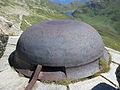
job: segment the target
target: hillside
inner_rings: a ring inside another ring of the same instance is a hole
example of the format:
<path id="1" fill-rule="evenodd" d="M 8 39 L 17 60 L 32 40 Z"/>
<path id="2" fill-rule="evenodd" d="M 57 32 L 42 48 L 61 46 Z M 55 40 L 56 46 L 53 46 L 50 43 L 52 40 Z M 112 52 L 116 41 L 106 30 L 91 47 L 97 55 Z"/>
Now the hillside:
<path id="1" fill-rule="evenodd" d="M 49 8 L 49 7 L 42 4 L 41 1 L 42 0 L 34 0 L 36 1 L 32 0 L 1 0 L 0 3 L 0 16 L 2 16 L 13 22 L 15 25 L 16 23 L 16 27 L 18 27 L 22 29 L 23 30 L 24 30 L 29 26 L 34 23 L 40 22 L 43 21 L 53 20 L 60 19 L 71 19 L 71 18 L 63 13 L 60 12 L 54 9 L 54 10 Z"/>
<path id="2" fill-rule="evenodd" d="M 13 22 L 16 27 L 20 29 L 24 30 L 29 26 L 34 23 L 51 20 L 62 19 L 76 19 L 90 24 L 98 30 L 98 31 L 101 35 L 104 41 L 106 46 L 117 50 L 120 50 L 120 8 L 119 3 L 120 5 L 120 0 L 96 0 L 86 3 L 76 2 L 78 1 L 67 4 L 60 4 L 46 0 L 0 0 L 0 16 L 2 16 Z M 72 18 L 64 14 L 66 12 L 72 11 L 74 10 L 73 14 L 74 18 Z"/>
<path id="3" fill-rule="evenodd" d="M 49 0 L 51 1 L 62 4 L 66 4 L 77 1 L 82 2 L 87 2 L 92 0 Z"/>
<path id="4" fill-rule="evenodd" d="M 83 5 L 84 5 L 84 3 L 77 1 L 76 1 L 69 3 L 64 4 L 55 2 L 48 0 L 41 0 L 41 4 L 44 6 L 46 6 L 52 9 L 58 10 L 58 11 L 66 13 L 64 12 L 71 12 L 75 10 L 79 7 Z"/>
<path id="5" fill-rule="evenodd" d="M 107 46 L 114 49 L 119 50 L 120 50 L 120 0 L 94 0 L 79 8 L 74 11 L 73 16 L 79 20 L 86 22 L 90 24 L 95 27 L 102 36 L 102 38 L 103 38 L 106 45 Z"/>

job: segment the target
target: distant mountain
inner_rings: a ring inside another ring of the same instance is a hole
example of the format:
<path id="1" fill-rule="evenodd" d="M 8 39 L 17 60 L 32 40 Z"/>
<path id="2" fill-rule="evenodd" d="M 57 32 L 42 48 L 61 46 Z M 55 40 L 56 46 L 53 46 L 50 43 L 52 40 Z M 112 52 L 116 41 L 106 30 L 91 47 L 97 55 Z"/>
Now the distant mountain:
<path id="1" fill-rule="evenodd" d="M 38 4 L 42 3 L 40 4 L 51 9 L 57 10 L 61 12 L 65 12 L 63 13 L 67 12 L 71 12 L 78 8 L 79 7 L 85 4 L 78 1 L 76 1 L 66 4 L 57 3 L 49 0 L 39 0 L 42 2 L 37 2 Z M 37 0 L 35 0 L 35 1 L 36 1 Z"/>
<path id="2" fill-rule="evenodd" d="M 113 48 L 117 50 L 120 50 L 120 0 L 95 0 L 90 2 L 89 2 L 85 5 L 81 7 L 80 7 L 74 11 L 73 16 L 76 17 L 76 18 L 88 23 L 94 26 L 99 32 L 102 36 L 106 45 L 109 47 Z"/>
<path id="3" fill-rule="evenodd" d="M 85 2 L 92 1 L 90 0 L 49 0 L 51 1 L 62 4 L 66 4 L 76 1 Z"/>

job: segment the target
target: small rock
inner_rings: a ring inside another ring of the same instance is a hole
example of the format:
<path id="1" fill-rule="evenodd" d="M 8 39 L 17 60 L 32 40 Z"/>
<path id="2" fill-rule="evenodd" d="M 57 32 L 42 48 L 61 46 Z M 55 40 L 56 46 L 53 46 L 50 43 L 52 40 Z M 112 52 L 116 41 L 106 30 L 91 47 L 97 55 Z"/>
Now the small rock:
<path id="1" fill-rule="evenodd" d="M 4 18 L 5 17 L 0 16 L 0 28 L 5 34 L 10 35 L 19 35 L 21 32 L 20 28 L 15 26 L 16 25 Z"/>
<path id="2" fill-rule="evenodd" d="M 1 24 L 8 27 L 12 27 L 13 23 L 4 18 L 5 17 L 0 16 L 0 24 Z"/>
<path id="3" fill-rule="evenodd" d="M 7 35 L 1 31 L 0 32 L 0 59 L 3 55 L 5 50 L 5 48 L 7 44 L 8 39 L 8 35 Z"/>
<path id="4" fill-rule="evenodd" d="M 120 64 L 116 70 L 115 75 L 116 73 L 117 80 L 119 84 L 119 88 L 120 86 Z"/>

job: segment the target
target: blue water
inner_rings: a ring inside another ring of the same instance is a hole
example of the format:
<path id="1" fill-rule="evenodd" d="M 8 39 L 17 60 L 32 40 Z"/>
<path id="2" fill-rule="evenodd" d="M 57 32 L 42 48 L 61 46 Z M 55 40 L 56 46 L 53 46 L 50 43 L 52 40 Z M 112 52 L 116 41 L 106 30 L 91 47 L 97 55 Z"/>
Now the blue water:
<path id="1" fill-rule="evenodd" d="M 66 12 L 65 14 L 73 18 L 72 13 L 73 12 Z"/>
<path id="2" fill-rule="evenodd" d="M 74 1 L 87 2 L 92 0 L 49 0 L 57 3 L 65 4 L 70 3 Z"/>

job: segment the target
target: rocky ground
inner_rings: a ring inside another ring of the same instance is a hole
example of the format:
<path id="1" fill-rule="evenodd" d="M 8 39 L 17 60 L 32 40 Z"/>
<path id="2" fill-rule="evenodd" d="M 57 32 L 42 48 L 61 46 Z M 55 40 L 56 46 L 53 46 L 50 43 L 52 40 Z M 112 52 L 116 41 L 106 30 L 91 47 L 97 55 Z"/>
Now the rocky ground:
<path id="1" fill-rule="evenodd" d="M 18 75 L 18 74 L 14 69 L 9 66 L 8 60 L 9 56 L 11 53 L 11 52 L 15 50 L 16 44 L 19 37 L 20 36 L 10 36 L 8 42 L 5 53 L 4 54 L 0 61 L 0 90 L 24 90 L 24 88 L 25 88 L 27 84 L 29 79 L 26 78 Z M 116 69 L 120 63 L 120 52 L 114 50 L 109 48 L 107 48 L 112 56 L 112 62 L 110 66 L 111 68 L 109 72 L 108 73 L 104 73 L 97 77 L 89 80 L 82 81 L 72 84 L 71 84 L 68 86 L 70 90 L 116 90 L 118 87 L 118 83 L 116 79 L 115 73 Z M 66 86 L 53 84 L 48 84 L 37 81 L 37 82 L 34 87 L 33 90 L 68 90 L 68 88 Z"/>

